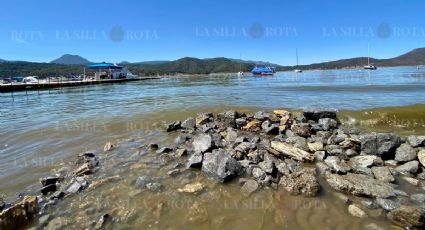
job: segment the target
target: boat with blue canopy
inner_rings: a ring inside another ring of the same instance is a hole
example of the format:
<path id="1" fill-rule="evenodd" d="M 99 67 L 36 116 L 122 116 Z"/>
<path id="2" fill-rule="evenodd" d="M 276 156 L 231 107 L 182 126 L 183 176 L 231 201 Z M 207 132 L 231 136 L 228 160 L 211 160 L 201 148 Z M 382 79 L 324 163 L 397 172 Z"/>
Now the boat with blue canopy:
<path id="1" fill-rule="evenodd" d="M 263 76 L 272 75 L 275 73 L 275 69 L 274 67 L 266 66 L 260 67 L 256 66 L 251 70 L 253 71 L 251 71 L 253 75 L 259 75 Z"/>

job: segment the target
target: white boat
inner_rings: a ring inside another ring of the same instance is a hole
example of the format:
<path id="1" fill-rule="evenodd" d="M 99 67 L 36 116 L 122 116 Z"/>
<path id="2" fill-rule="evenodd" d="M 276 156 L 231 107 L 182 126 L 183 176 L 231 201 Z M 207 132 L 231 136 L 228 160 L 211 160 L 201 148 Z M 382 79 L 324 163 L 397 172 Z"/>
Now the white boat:
<path id="1" fill-rule="evenodd" d="M 370 63 L 370 46 L 368 43 L 368 64 L 364 66 L 364 69 L 369 70 L 375 70 L 378 68 L 372 63 Z"/>
<path id="2" fill-rule="evenodd" d="M 22 81 L 24 83 L 30 84 L 34 84 L 39 83 L 39 79 L 38 81 L 37 76 L 27 76 L 29 77 L 24 77 Z"/>
<path id="3" fill-rule="evenodd" d="M 296 48 L 296 68 L 294 70 L 295 73 L 299 73 L 304 72 L 302 70 L 298 68 L 298 52 Z"/>
<path id="4" fill-rule="evenodd" d="M 236 74 L 238 74 L 238 76 L 243 76 L 244 74 L 244 72 L 240 71 Z"/>

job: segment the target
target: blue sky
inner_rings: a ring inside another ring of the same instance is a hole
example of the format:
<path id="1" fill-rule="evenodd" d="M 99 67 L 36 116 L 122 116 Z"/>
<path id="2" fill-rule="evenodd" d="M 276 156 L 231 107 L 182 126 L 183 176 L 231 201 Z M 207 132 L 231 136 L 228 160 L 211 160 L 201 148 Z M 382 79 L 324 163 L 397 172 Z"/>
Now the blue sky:
<path id="1" fill-rule="evenodd" d="M 299 48 L 300 64 L 304 64 L 358 56 L 367 56 L 367 47 L 369 42 L 371 47 L 371 56 L 379 58 L 389 58 L 419 47 L 425 47 L 425 0 L 353 0 L 349 1 L 333 0 L 302 0 L 294 1 L 272 0 L 257 1 L 229 0 L 182 0 L 120 1 L 46 0 L 42 1 L 28 0 L 3 0 L 0 18 L 0 59 L 48 62 L 66 53 L 81 55 L 92 61 L 107 61 L 114 62 L 125 61 L 172 60 L 187 56 L 202 58 L 221 57 L 239 58 L 268 61 L 284 65 L 295 65 L 295 49 Z"/>

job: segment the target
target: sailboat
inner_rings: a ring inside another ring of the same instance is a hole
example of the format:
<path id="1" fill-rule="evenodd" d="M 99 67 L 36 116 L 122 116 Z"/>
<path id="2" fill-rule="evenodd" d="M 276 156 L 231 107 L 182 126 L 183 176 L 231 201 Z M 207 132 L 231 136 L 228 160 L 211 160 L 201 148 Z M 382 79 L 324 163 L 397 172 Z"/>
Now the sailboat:
<path id="1" fill-rule="evenodd" d="M 364 65 L 364 69 L 369 70 L 375 70 L 378 68 L 374 65 L 372 64 L 374 63 L 370 63 L 370 44 L 368 44 L 368 63 L 365 67 Z"/>
<path id="2" fill-rule="evenodd" d="M 238 69 L 240 69 L 238 73 L 236 74 L 239 76 L 243 76 L 244 74 L 244 72 L 242 70 L 242 62 L 241 53 L 240 55 L 240 59 L 239 62 L 240 60 L 239 66 L 240 68 Z"/>
<path id="3" fill-rule="evenodd" d="M 294 70 L 295 73 L 301 73 L 302 71 L 302 70 L 298 68 L 298 52 L 296 48 L 296 68 Z"/>

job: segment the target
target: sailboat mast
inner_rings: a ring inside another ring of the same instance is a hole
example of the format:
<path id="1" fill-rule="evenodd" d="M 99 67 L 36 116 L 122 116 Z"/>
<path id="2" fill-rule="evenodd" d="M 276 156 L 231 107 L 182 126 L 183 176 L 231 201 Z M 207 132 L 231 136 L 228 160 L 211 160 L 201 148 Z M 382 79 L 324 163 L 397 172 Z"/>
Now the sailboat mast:
<path id="1" fill-rule="evenodd" d="M 296 65 L 298 68 L 298 51 L 296 47 Z"/>
<path id="2" fill-rule="evenodd" d="M 370 43 L 368 43 L 368 66 L 370 66 Z"/>

